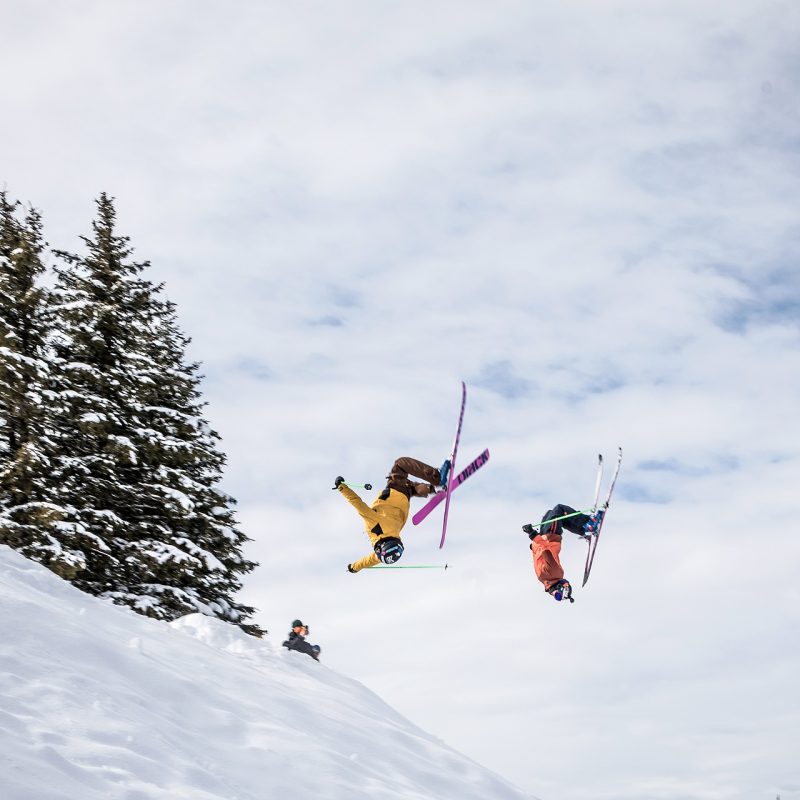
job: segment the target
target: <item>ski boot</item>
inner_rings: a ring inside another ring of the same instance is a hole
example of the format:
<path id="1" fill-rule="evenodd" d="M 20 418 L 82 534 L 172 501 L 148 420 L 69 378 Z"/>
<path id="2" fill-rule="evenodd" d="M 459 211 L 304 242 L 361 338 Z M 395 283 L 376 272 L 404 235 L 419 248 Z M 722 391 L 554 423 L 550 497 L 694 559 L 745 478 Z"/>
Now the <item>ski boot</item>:
<path id="1" fill-rule="evenodd" d="M 596 510 L 589 518 L 589 520 L 584 524 L 583 528 L 585 537 L 596 534 L 601 526 L 605 510 L 601 508 Z"/>
<path id="2" fill-rule="evenodd" d="M 441 488 L 446 489 L 448 485 L 448 481 L 451 465 L 450 459 L 446 459 L 443 463 L 439 470 L 440 486 Z"/>

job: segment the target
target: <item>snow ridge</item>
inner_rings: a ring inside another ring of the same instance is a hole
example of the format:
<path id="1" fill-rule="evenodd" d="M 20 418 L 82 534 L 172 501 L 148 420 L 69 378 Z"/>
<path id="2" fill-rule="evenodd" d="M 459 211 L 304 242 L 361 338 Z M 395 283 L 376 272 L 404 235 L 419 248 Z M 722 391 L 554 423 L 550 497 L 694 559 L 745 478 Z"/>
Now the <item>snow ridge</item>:
<path id="1" fill-rule="evenodd" d="M 522 800 L 530 797 L 410 723 L 368 689 L 300 653 L 286 651 L 278 642 L 256 639 L 219 620 L 192 613 L 169 624 L 144 618 L 129 610 L 85 594 L 9 548 L 0 545 L 0 768 L 4 800 L 135 800 L 311 800 L 369 798 L 380 800 Z"/>

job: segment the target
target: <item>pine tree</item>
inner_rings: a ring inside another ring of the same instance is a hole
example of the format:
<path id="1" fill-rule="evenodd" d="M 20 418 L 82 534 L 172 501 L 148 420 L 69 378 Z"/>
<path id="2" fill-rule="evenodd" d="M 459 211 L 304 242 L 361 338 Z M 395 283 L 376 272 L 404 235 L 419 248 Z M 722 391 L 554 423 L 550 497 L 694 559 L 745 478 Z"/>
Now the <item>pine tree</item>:
<path id="1" fill-rule="evenodd" d="M 41 216 L 35 209 L 29 209 L 21 221 L 18 217 L 20 206 L 3 191 L 0 195 L 0 541 L 45 564 L 63 577 L 72 578 L 84 565 L 81 543 L 61 524 L 67 512 L 53 501 L 49 459 L 56 445 L 48 428 L 49 381 L 48 340 L 52 315 L 49 292 L 41 284 L 45 268 L 41 257 L 47 243 L 43 242 Z"/>
<path id="2" fill-rule="evenodd" d="M 231 595 L 240 588 L 239 577 L 256 566 L 240 554 L 246 537 L 236 529 L 231 500 L 217 488 L 225 458 L 216 448 L 217 437 L 202 417 L 197 364 L 184 364 L 186 340 L 177 327 L 174 306 L 161 298 L 162 288 L 140 277 L 149 264 L 133 262 L 129 239 L 115 234 L 116 215 L 112 199 L 103 194 L 97 202 L 98 213 L 90 237 L 82 237 L 88 252 L 83 256 L 57 252 L 65 265 L 58 269 L 57 293 L 61 327 L 56 342 L 56 411 L 61 452 L 54 469 L 61 488 L 60 503 L 72 510 L 66 523 L 81 535 L 96 538 L 97 546 L 86 550 L 86 568 L 73 579 L 78 587 L 156 618 L 171 619 L 196 610 L 228 620 L 255 634 L 259 627 L 244 623 L 254 609 L 236 603 Z"/>
<path id="3" fill-rule="evenodd" d="M 137 414 L 142 427 L 131 435 L 145 471 L 148 493 L 140 494 L 138 555 L 147 572 L 128 587 L 128 601 L 142 607 L 154 603 L 176 616 L 191 608 L 241 623 L 254 609 L 236 605 L 231 596 L 242 587 L 238 576 L 251 570 L 255 565 L 244 560 L 240 551 L 247 539 L 236 527 L 233 511 L 235 501 L 218 488 L 226 458 L 216 449 L 219 438 L 203 417 L 197 363 L 185 363 L 185 351 L 190 341 L 179 331 L 174 304 L 151 298 L 149 336 L 142 337 L 142 387 Z"/>

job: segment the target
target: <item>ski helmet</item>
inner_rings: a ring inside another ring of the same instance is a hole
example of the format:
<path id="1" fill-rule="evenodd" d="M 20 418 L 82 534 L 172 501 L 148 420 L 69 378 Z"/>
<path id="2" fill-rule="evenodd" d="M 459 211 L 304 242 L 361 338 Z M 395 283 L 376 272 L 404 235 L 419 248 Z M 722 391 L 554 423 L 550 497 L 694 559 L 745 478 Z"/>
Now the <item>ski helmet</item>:
<path id="1" fill-rule="evenodd" d="M 404 548 L 400 539 L 393 537 L 387 537 L 376 542 L 374 546 L 374 551 L 380 561 L 385 564 L 392 564 L 399 560 L 404 552 Z"/>
<path id="2" fill-rule="evenodd" d="M 556 601 L 560 602 L 564 599 L 568 599 L 572 603 L 572 588 L 569 582 L 565 580 L 561 580 L 549 588 L 548 591 Z"/>

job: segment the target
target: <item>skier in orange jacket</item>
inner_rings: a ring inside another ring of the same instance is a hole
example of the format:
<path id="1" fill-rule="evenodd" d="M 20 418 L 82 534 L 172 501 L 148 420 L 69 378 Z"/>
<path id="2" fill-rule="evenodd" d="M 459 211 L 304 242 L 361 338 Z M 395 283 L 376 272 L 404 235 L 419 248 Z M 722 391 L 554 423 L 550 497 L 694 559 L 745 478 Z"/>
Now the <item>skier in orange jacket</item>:
<path id="1" fill-rule="evenodd" d="M 586 539 L 598 527 L 603 511 L 599 510 L 590 516 L 563 504 L 559 504 L 546 512 L 538 526 L 527 524 L 521 527 L 531 540 L 530 548 L 532 552 L 534 571 L 547 592 L 556 600 L 568 599 L 572 602 L 572 586 L 564 577 L 564 571 L 560 561 L 560 554 L 563 528 Z"/>

